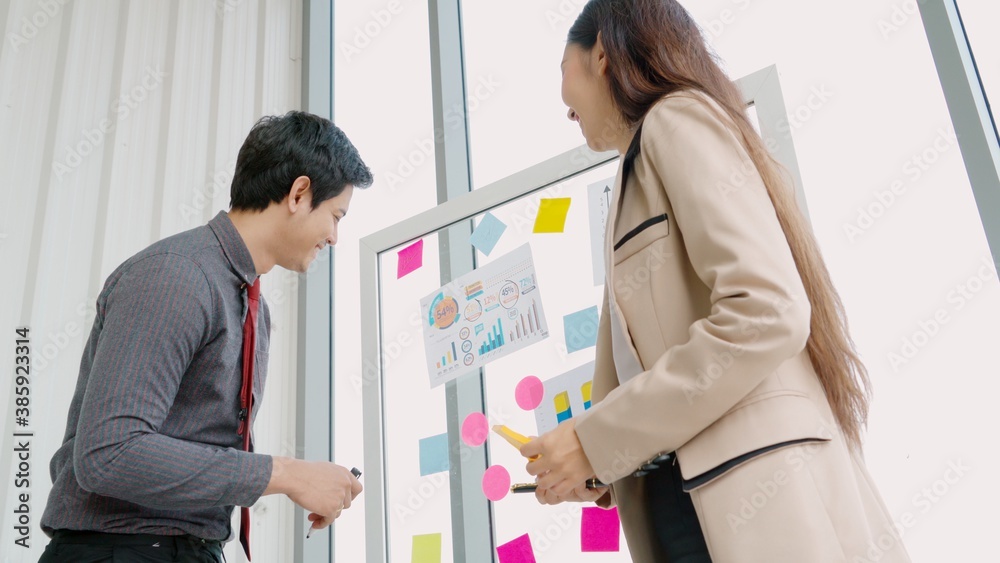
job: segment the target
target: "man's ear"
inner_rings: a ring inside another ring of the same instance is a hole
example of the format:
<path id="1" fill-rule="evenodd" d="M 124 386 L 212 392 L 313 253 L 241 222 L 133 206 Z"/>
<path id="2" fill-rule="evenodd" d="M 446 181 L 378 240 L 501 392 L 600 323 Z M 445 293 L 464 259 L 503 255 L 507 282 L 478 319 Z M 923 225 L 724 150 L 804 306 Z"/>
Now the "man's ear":
<path id="1" fill-rule="evenodd" d="M 596 74 L 599 76 L 604 76 L 607 72 L 607 59 L 605 50 L 603 46 L 602 37 L 602 32 L 598 30 L 598 32 L 595 44 L 592 49 L 592 55 L 593 59 L 596 63 Z"/>
<path id="2" fill-rule="evenodd" d="M 286 199 L 289 211 L 293 214 L 303 206 L 311 206 L 311 181 L 309 177 L 305 176 L 299 176 L 293 182 L 289 191 L 289 195 Z"/>

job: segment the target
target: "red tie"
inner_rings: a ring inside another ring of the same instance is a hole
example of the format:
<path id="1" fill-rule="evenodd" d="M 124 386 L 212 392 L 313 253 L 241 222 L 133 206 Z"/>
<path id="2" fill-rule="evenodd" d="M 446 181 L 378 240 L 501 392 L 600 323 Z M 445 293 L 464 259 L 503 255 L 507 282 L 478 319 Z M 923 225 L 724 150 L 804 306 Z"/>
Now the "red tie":
<path id="1" fill-rule="evenodd" d="M 240 397 L 239 427 L 238 432 L 243 438 L 243 449 L 248 452 L 252 450 L 250 442 L 250 428 L 252 424 L 253 392 L 253 380 L 256 344 L 256 324 L 260 291 L 259 282 L 259 276 L 253 284 L 247 287 L 247 313 L 243 328 L 243 358 L 242 383 Z M 250 532 L 250 514 L 249 507 L 241 507 L 240 541 L 245 551 L 248 561 L 251 561 L 249 536 Z"/>

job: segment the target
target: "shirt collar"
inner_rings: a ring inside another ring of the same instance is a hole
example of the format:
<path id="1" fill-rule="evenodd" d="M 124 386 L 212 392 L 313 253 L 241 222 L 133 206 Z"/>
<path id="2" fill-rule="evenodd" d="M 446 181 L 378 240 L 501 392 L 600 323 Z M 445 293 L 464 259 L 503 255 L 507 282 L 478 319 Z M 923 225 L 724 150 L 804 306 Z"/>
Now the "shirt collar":
<path id="1" fill-rule="evenodd" d="M 252 284 L 258 277 L 253 259 L 242 237 L 225 211 L 220 211 L 208 224 L 219 241 L 222 249 L 230 264 L 232 270 L 247 284 Z"/>

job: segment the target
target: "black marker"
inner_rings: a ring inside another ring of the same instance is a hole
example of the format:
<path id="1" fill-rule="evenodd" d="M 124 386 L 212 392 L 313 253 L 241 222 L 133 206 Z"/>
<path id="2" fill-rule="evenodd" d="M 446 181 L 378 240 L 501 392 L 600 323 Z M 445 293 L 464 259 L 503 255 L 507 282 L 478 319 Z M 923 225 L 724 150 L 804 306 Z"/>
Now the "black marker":
<path id="1" fill-rule="evenodd" d="M 528 483 L 526 484 L 515 484 L 511 486 L 511 493 L 522 493 L 535 492 L 537 488 L 537 483 Z M 608 485 L 596 479 L 588 479 L 586 482 L 587 489 L 593 490 L 608 487 Z"/>

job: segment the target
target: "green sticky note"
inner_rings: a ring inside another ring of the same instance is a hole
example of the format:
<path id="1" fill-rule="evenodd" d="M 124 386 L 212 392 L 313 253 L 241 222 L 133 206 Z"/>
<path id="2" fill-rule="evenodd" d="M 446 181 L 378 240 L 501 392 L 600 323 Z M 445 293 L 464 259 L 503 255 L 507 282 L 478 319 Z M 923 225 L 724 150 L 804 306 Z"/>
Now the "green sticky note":
<path id="1" fill-rule="evenodd" d="M 411 563 L 440 563 L 442 550 L 442 535 L 439 533 L 432 534 L 418 535 L 413 536 L 412 550 Z"/>
<path id="2" fill-rule="evenodd" d="M 551 198 L 549 199 L 541 199 L 533 231 L 535 233 L 560 233 L 564 232 L 566 218 L 571 202 L 571 198 Z"/>

